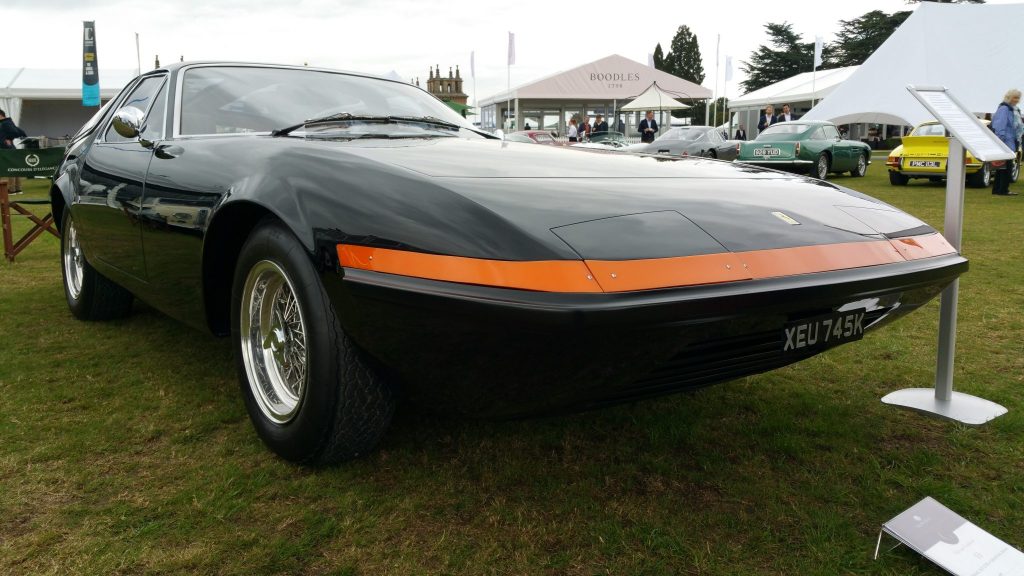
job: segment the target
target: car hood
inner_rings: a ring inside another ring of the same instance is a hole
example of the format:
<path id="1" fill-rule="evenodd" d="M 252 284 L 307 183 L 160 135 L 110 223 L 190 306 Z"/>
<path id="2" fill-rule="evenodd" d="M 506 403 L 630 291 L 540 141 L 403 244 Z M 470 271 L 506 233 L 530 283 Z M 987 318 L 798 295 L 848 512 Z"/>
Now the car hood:
<path id="1" fill-rule="evenodd" d="M 618 154 L 581 153 L 580 146 L 560 147 L 493 140 L 469 140 L 458 138 L 435 138 L 399 140 L 362 140 L 329 143 L 341 147 L 348 153 L 361 156 L 371 161 L 386 163 L 432 177 L 457 178 L 600 178 L 776 179 L 789 177 L 775 172 L 753 167 L 734 168 L 725 164 L 705 163 L 699 165 L 671 162 L 658 158 Z M 626 150 L 597 145 L 595 149 L 614 151 Z"/>
<path id="2" fill-rule="evenodd" d="M 566 258 L 565 248 L 586 259 L 633 259 L 662 258 L 729 251 L 744 251 L 876 240 L 905 233 L 932 231 L 923 222 L 881 202 L 830 183 L 745 165 L 698 158 L 678 160 L 620 154 L 590 153 L 529 144 L 437 139 L 433 140 L 337 143 L 348 153 L 362 157 L 368 165 L 390 165 L 426 178 L 431 186 L 448 190 L 484 213 L 527 234 L 516 243 L 549 245 L 555 258 Z M 500 240 L 492 244 L 480 242 L 489 251 L 472 255 L 489 258 L 518 252 L 512 245 L 502 249 Z M 451 253 L 444 249 L 420 246 L 423 250 Z M 453 222 L 460 219 L 450 212 Z"/>

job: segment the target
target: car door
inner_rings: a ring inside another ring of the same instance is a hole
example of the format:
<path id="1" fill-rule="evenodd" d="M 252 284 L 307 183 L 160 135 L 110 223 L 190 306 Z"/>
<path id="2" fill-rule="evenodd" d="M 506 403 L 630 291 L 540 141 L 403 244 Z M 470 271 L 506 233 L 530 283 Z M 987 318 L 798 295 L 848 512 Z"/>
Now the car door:
<path id="1" fill-rule="evenodd" d="M 832 170 L 838 172 L 852 170 L 856 164 L 854 159 L 852 147 L 842 139 L 837 129 L 831 125 L 826 125 L 822 127 L 826 139 L 833 142 L 832 148 L 833 154 Z"/>
<path id="2" fill-rule="evenodd" d="M 75 220 L 86 255 L 95 266 L 109 273 L 120 273 L 134 279 L 146 280 L 146 266 L 141 244 L 141 225 L 139 217 L 145 177 L 153 154 L 152 148 L 143 145 L 138 138 L 128 140 L 117 133 L 111 121 L 112 114 L 87 153 L 81 169 L 79 195 L 73 205 Z M 118 107 L 133 106 L 148 113 L 166 81 L 166 74 L 143 77 Z"/>
<path id="3" fill-rule="evenodd" d="M 217 77 L 218 67 L 204 66 L 180 71 L 170 84 L 165 128 L 147 174 L 143 202 L 142 244 L 146 259 L 151 303 L 166 314 L 194 325 L 197 318 L 203 318 L 203 260 L 204 238 L 216 207 L 228 192 L 225 183 L 237 178 L 237 167 L 224 164 L 224 153 L 220 147 L 234 148 L 246 146 L 246 140 L 217 134 L 217 125 L 232 126 L 231 120 L 218 121 L 219 114 L 231 115 L 231 103 L 239 101 L 233 94 L 237 86 L 228 78 Z M 194 123 L 186 122 L 182 134 L 174 128 L 181 117 L 203 119 Z M 190 76 L 201 76 L 196 80 L 190 80 Z"/>

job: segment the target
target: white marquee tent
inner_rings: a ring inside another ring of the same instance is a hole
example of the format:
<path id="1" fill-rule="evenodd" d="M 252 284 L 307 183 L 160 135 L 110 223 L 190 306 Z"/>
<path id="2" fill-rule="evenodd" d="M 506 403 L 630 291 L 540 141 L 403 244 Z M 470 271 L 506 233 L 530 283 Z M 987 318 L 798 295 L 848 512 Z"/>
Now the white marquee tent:
<path id="1" fill-rule="evenodd" d="M 56 137 L 72 134 L 98 111 L 98 107 L 84 107 L 81 103 L 82 74 L 80 69 L 0 68 L 0 107 L 24 130 L 31 136 L 41 135 Z M 135 70 L 100 69 L 100 95 L 103 103 L 112 98 L 136 75 Z"/>
<path id="2" fill-rule="evenodd" d="M 619 109 L 623 111 L 670 110 L 687 109 L 691 107 L 674 99 L 677 95 L 669 93 L 660 88 L 656 82 L 653 82 L 645 91 L 630 102 Z"/>
<path id="3" fill-rule="evenodd" d="M 928 112 L 906 91 L 907 84 L 945 86 L 973 112 L 982 113 L 994 111 L 1007 89 L 1024 87 L 1024 73 L 1018 40 L 1024 18 L 1024 4 L 945 4 L 924 2 L 856 71 L 824 100 L 805 115 L 805 119 L 829 120 L 838 124 L 871 123 L 915 125 L 930 118 Z"/>
<path id="4" fill-rule="evenodd" d="M 750 109 L 760 111 L 770 103 L 778 109 L 784 103 L 794 104 L 821 100 L 830 94 L 857 70 L 857 66 L 846 67 L 802 73 L 748 93 L 740 97 L 728 101 L 729 109 L 734 112 Z"/>

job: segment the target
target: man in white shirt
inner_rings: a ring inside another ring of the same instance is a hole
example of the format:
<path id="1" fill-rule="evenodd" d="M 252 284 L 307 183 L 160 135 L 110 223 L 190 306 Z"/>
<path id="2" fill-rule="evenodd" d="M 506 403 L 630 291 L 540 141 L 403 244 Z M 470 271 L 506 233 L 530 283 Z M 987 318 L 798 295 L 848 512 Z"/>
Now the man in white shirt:
<path id="1" fill-rule="evenodd" d="M 791 114 L 791 109 L 788 104 L 784 104 L 782 109 L 782 113 L 778 116 L 776 122 L 787 122 L 792 121 L 797 119 L 796 115 Z"/>

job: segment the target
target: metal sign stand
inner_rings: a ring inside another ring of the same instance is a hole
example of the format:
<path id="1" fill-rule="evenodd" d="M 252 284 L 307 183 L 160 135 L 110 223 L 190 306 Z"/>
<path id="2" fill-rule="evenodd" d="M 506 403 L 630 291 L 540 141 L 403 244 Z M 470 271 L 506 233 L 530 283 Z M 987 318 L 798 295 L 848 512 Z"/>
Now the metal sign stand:
<path id="1" fill-rule="evenodd" d="M 984 162 L 1015 157 L 1002 143 L 944 88 L 907 86 L 909 91 L 950 131 L 950 144 L 948 157 L 944 236 L 957 251 L 961 252 L 964 204 L 965 174 L 965 143 L 976 158 Z M 926 388 L 913 388 L 896 391 L 882 398 L 881 402 L 969 425 L 978 426 L 1006 413 L 1005 407 L 985 399 L 953 391 L 953 383 L 959 279 L 956 279 L 941 294 L 938 357 L 934 390 Z"/>

